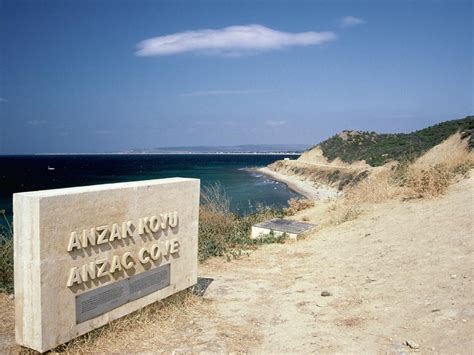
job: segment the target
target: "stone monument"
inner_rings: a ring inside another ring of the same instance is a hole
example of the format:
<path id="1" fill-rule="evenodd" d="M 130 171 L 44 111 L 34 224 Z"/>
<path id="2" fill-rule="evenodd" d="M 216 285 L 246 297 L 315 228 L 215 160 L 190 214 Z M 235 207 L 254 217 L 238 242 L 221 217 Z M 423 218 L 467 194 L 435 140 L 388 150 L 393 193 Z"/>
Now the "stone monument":
<path id="1" fill-rule="evenodd" d="M 170 178 L 164 179 L 39 191 L 14 194 L 14 235 L 16 340 L 18 344 L 43 352 L 154 302 L 194 285 L 197 280 L 197 254 L 199 198 L 199 179 Z"/>

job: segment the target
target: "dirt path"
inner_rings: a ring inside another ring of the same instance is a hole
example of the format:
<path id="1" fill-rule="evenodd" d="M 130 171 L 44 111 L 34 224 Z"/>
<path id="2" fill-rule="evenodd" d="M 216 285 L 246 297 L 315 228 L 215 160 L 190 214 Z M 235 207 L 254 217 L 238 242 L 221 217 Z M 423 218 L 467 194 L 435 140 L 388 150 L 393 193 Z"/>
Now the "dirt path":
<path id="1" fill-rule="evenodd" d="M 455 353 L 472 353 L 474 346 L 474 278 L 473 205 L 474 178 L 454 185 L 445 197 L 439 199 L 407 202 L 391 202 L 370 207 L 356 220 L 318 231 L 304 240 L 284 245 L 269 245 L 262 247 L 248 257 L 232 262 L 215 259 L 200 267 L 200 276 L 214 279 L 203 299 L 169 330 L 157 324 L 146 331 L 137 331 L 130 326 L 125 336 L 109 341 L 94 340 L 90 349 L 98 351 L 170 351 L 215 352 L 246 351 L 257 353 L 312 353 L 316 352 L 373 353 L 401 353 L 415 351 L 406 345 L 407 340 L 424 352 Z M 332 295 L 328 297 L 321 297 L 321 291 L 329 291 Z"/>

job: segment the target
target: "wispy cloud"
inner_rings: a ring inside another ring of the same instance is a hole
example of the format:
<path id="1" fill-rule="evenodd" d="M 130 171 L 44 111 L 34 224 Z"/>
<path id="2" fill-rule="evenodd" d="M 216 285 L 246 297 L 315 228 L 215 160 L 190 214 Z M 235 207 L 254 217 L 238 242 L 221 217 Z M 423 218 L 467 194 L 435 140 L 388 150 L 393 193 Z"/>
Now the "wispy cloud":
<path id="1" fill-rule="evenodd" d="M 277 127 L 285 125 L 288 122 L 285 120 L 268 120 L 264 123 L 268 126 L 273 127 Z"/>
<path id="2" fill-rule="evenodd" d="M 44 120 L 30 120 L 26 122 L 27 125 L 32 126 L 39 126 L 44 125 L 48 122 Z"/>
<path id="3" fill-rule="evenodd" d="M 337 39 L 335 32 L 315 32 L 311 31 L 307 32 L 293 33 L 279 31 L 257 24 L 252 25 L 238 26 L 232 26 L 219 29 L 206 29 L 182 32 L 152 38 L 141 41 L 138 45 L 138 50 L 134 53 L 138 56 L 162 56 L 190 52 L 204 53 L 209 55 L 232 56 L 240 56 L 265 51 L 281 49 L 286 47 L 295 46 L 303 46 L 318 45 Z"/>
<path id="4" fill-rule="evenodd" d="M 340 19 L 340 26 L 344 28 L 349 27 L 353 27 L 359 25 L 365 24 L 367 22 L 361 18 L 353 16 L 346 16 Z"/>
<path id="5" fill-rule="evenodd" d="M 0 97 L 0 102 L 8 102 L 8 100 L 4 98 Z"/>
<path id="6" fill-rule="evenodd" d="M 178 96 L 185 97 L 206 96 L 210 96 L 231 95 L 238 95 L 255 94 L 259 94 L 269 92 L 265 90 L 254 90 L 251 89 L 247 90 L 216 90 L 196 91 L 187 93 L 183 93 Z"/>

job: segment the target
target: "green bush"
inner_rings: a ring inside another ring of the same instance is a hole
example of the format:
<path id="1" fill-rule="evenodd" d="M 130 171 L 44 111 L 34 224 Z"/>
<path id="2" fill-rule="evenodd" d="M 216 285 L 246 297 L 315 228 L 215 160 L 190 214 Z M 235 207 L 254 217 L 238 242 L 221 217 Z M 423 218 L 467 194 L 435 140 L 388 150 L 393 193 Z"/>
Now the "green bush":
<path id="1" fill-rule="evenodd" d="M 459 131 L 464 138 L 469 137 L 469 144 L 470 148 L 474 148 L 474 116 L 468 116 L 462 119 L 443 122 L 427 128 L 414 132 L 406 134 L 378 134 L 374 132 L 358 132 L 354 134 L 348 132 L 346 140 L 342 139 L 338 134 L 320 143 L 321 148 L 325 157 L 331 160 L 340 157 L 343 161 L 351 163 L 357 160 L 364 160 L 369 164 L 373 166 L 380 166 L 392 160 L 405 160 L 413 159 L 421 155 L 431 148 L 445 140 L 451 135 Z"/>

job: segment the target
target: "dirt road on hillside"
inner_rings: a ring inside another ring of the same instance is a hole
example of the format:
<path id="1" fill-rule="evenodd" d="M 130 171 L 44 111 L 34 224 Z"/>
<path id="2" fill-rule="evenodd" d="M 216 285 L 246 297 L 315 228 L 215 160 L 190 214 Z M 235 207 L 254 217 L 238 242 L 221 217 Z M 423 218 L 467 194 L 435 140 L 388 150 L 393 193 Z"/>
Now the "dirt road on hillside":
<path id="1" fill-rule="evenodd" d="M 304 240 L 283 245 L 269 245 L 262 247 L 247 257 L 231 262 L 215 259 L 200 267 L 200 276 L 214 279 L 204 297 L 182 316 L 166 325 L 158 320 L 144 331 L 129 327 L 126 333 L 113 339 L 93 339 L 87 348 L 70 348 L 70 351 L 162 351 L 219 352 L 244 351 L 255 353 L 312 353 L 319 352 L 386 353 L 401 353 L 413 351 L 448 353 L 472 353 L 474 346 L 474 279 L 473 204 L 474 178 L 452 186 L 447 195 L 439 199 L 414 201 L 403 203 L 395 201 L 367 207 L 367 211 L 356 220 L 317 231 Z M 12 346 L 12 327 L 10 323 L 2 328 L 5 349 L 19 350 Z M 329 291 L 332 296 L 322 297 L 321 291 Z M 2 300 L 7 310 L 12 301 Z M 11 323 L 12 316 L 7 314 L 6 320 Z"/>

